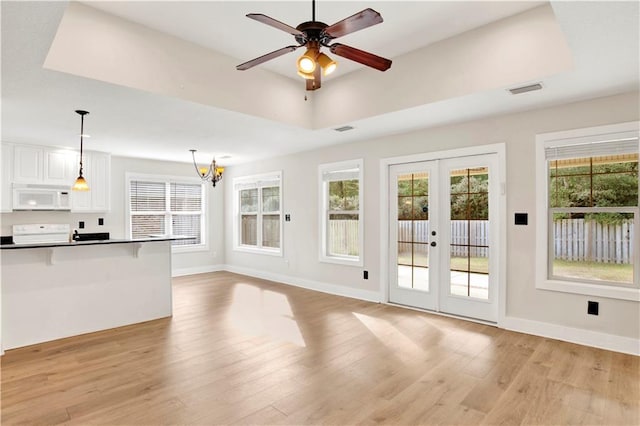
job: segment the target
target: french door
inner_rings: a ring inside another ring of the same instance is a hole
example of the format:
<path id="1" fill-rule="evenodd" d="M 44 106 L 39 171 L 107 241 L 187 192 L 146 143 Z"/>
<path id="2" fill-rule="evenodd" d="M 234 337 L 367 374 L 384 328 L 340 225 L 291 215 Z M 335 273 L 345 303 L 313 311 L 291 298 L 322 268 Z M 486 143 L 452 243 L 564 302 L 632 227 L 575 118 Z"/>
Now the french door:
<path id="1" fill-rule="evenodd" d="M 393 165 L 389 169 L 390 252 L 389 301 L 394 303 L 493 322 L 497 322 L 497 276 L 499 208 L 498 203 L 497 154 L 478 155 Z"/>

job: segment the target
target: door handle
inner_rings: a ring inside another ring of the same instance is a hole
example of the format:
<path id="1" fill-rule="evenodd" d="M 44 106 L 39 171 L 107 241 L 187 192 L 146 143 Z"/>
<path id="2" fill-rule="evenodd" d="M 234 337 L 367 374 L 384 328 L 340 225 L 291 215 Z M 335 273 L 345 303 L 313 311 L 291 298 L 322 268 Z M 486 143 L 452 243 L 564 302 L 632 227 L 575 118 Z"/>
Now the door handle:
<path id="1" fill-rule="evenodd" d="M 433 247 L 436 247 L 437 245 L 438 244 L 434 241 L 429 244 Z"/>

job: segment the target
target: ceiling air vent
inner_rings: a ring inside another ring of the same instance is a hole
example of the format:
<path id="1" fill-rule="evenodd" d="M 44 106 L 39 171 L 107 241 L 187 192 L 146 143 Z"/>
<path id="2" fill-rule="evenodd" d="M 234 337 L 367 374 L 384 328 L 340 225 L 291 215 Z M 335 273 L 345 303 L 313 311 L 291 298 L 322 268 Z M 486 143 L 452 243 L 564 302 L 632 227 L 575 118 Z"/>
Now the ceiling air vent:
<path id="1" fill-rule="evenodd" d="M 355 127 L 347 125 L 337 128 L 333 129 L 338 132 L 343 132 L 351 130 L 355 129 L 354 128 Z"/>
<path id="2" fill-rule="evenodd" d="M 541 83 L 537 83 L 529 85 L 515 88 L 509 89 L 508 89 L 511 94 L 515 95 L 524 93 L 532 91 L 540 90 L 543 88 L 542 87 Z"/>

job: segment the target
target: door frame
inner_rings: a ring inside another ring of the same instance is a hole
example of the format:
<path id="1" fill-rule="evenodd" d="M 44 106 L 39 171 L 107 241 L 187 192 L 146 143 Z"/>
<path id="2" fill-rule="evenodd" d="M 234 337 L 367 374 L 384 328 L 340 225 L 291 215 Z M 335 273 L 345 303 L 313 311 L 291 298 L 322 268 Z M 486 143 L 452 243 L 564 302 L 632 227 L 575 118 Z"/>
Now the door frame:
<path id="1" fill-rule="evenodd" d="M 498 199 L 498 207 L 501 219 L 498 225 L 498 267 L 496 271 L 498 313 L 497 326 L 502 328 L 506 315 L 506 279 L 507 227 L 508 219 L 506 209 L 506 148 L 504 143 L 492 144 L 456 149 L 385 158 L 380 160 L 380 255 L 380 299 L 382 303 L 389 304 L 389 271 L 390 253 L 389 194 L 390 166 L 400 164 L 488 154 L 496 154 L 498 158 L 498 179 L 500 191 Z M 440 315 L 451 316 L 453 315 L 432 312 Z M 472 319 L 460 317 L 468 320 Z"/>

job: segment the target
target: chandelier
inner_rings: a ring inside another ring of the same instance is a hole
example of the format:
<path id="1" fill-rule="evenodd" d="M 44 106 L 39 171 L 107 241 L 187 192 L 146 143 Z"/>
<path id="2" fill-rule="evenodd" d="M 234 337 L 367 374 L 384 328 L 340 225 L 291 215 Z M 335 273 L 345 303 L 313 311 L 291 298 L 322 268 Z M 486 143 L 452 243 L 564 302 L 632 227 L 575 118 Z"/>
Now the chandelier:
<path id="1" fill-rule="evenodd" d="M 218 166 L 216 162 L 214 157 L 211 163 L 207 166 L 199 167 L 196 162 L 195 157 L 196 149 L 190 149 L 192 156 L 194 166 L 198 174 L 202 181 L 211 181 L 213 187 L 215 187 L 217 182 L 221 181 L 224 170 L 224 167 Z"/>

